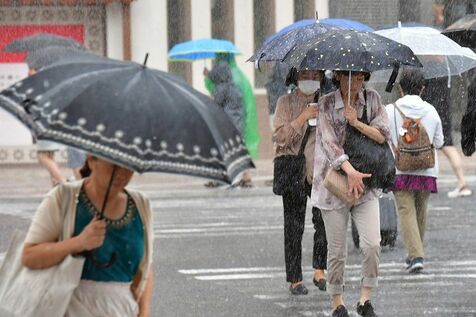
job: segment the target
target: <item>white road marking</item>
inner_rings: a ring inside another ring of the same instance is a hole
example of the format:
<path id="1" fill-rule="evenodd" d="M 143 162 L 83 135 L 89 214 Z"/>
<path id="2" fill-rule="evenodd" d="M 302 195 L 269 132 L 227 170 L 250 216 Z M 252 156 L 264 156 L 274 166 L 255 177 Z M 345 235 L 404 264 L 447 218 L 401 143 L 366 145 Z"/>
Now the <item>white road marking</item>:
<path id="1" fill-rule="evenodd" d="M 242 273 L 265 272 L 280 271 L 284 270 L 284 267 L 239 267 L 235 268 L 224 268 L 190 269 L 184 269 L 178 270 L 179 273 L 187 275 L 212 274 L 233 273 Z M 463 269 L 476 270 L 476 261 L 470 260 L 466 261 L 426 261 L 424 265 L 433 267 L 432 271 L 452 269 L 450 270 L 457 270 L 459 269 L 454 267 L 468 266 Z M 399 262 L 379 263 L 380 270 L 386 271 L 387 268 L 401 268 L 405 265 Z M 359 270 L 361 267 L 360 263 L 355 265 L 346 265 L 346 270 Z M 308 266 L 303 267 L 303 272 L 312 272 L 312 267 Z"/>

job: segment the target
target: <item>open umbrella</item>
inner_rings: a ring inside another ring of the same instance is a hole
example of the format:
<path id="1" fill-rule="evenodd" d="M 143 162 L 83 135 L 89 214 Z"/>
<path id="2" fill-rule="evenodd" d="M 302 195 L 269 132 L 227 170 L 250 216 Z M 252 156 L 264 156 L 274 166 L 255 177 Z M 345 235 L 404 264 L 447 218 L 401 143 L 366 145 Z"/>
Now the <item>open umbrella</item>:
<path id="1" fill-rule="evenodd" d="M 230 183 L 243 171 L 254 166 L 239 134 L 223 111 L 207 97 L 191 88 L 184 82 L 166 73 L 137 64 L 98 57 L 94 61 L 86 60 L 70 61 L 52 65 L 33 76 L 19 82 L 0 93 L 0 106 L 15 115 L 33 131 L 37 138 L 54 141 L 81 149 L 140 173 L 154 171 L 198 176 Z"/>
<path id="2" fill-rule="evenodd" d="M 404 65 L 421 66 L 411 49 L 406 46 L 371 32 L 363 32 L 352 30 L 338 29 L 327 33 L 314 40 L 309 40 L 291 49 L 282 60 L 292 66 L 301 68 L 306 67 L 314 69 L 331 70 L 342 70 L 371 72 L 384 69 L 393 68 L 402 64 Z"/>
<path id="3" fill-rule="evenodd" d="M 324 19 L 318 19 L 317 21 L 314 19 L 308 19 L 300 20 L 289 25 L 283 28 L 276 33 L 270 36 L 264 41 L 263 45 L 268 43 L 276 38 L 281 36 L 289 31 L 317 23 L 321 23 L 330 26 L 334 26 L 339 27 L 345 29 L 355 29 L 353 30 L 372 32 L 375 30 L 365 24 L 358 21 L 348 19 L 336 18 L 326 18 Z"/>
<path id="4" fill-rule="evenodd" d="M 11 42 L 6 46 L 5 45 L 4 51 L 9 52 L 31 52 L 40 49 L 52 46 L 58 46 L 69 47 L 75 49 L 83 49 L 84 47 L 78 42 L 70 38 L 52 34 L 46 33 L 39 33 L 33 35 L 17 39 Z"/>
<path id="5" fill-rule="evenodd" d="M 332 26 L 325 25 L 321 23 L 314 23 L 312 24 L 306 25 L 292 29 L 277 36 L 270 40 L 265 42 L 247 61 L 255 62 L 259 69 L 259 61 L 282 61 L 290 51 L 301 45 L 310 41 L 314 41 L 324 36 L 325 35 L 337 30 L 341 30 L 341 28 Z"/>
<path id="6" fill-rule="evenodd" d="M 423 65 L 423 71 L 426 78 L 431 78 L 458 75 L 472 68 L 476 67 L 476 54 L 462 47 L 435 29 L 427 27 L 398 27 L 396 28 L 388 29 L 377 31 L 375 33 L 396 41 L 411 48 L 413 52 L 417 55 Z"/>
<path id="7" fill-rule="evenodd" d="M 233 43 L 227 40 L 215 39 L 199 39 L 197 40 L 193 40 L 177 44 L 169 51 L 168 56 L 170 61 L 192 61 L 202 59 L 215 58 L 217 53 L 225 53 L 238 54 L 240 53 L 238 49 Z"/>
<path id="8" fill-rule="evenodd" d="M 97 61 L 99 56 L 95 54 L 89 52 L 85 50 L 80 50 L 68 47 L 60 46 L 52 46 L 40 49 L 29 52 L 24 61 L 28 64 L 29 68 L 32 68 L 38 71 L 53 64 L 60 62 L 79 60 L 86 61 L 86 60 Z"/>
<path id="9" fill-rule="evenodd" d="M 456 42 L 462 46 L 474 48 L 476 47 L 476 14 L 471 14 L 465 16 L 449 26 L 445 29 L 442 33 Z"/>

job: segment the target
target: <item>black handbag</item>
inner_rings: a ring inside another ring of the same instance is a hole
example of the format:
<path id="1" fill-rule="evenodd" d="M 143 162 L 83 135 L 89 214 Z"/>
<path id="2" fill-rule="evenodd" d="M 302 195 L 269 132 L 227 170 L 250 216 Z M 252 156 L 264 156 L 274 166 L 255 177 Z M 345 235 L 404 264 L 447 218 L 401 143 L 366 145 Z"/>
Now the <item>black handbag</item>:
<path id="1" fill-rule="evenodd" d="M 362 173 L 372 174 L 371 178 L 365 178 L 363 181 L 366 187 L 371 188 L 378 188 L 387 190 L 393 187 L 396 175 L 395 164 L 393 154 L 389 145 L 387 142 L 380 144 L 371 139 L 349 124 L 347 124 L 346 131 L 346 139 L 343 147 L 344 151 L 349 157 L 349 161 L 356 170 Z M 367 113 L 367 94 L 365 89 L 364 91 L 365 103 L 362 117 L 360 121 L 368 125 L 369 123 Z"/>
<path id="2" fill-rule="evenodd" d="M 279 156 L 274 159 L 274 170 L 273 189 L 273 193 L 277 195 L 290 194 L 292 193 L 300 195 L 306 195 L 305 186 L 305 174 L 304 176 L 305 160 L 304 149 L 308 140 L 311 128 L 308 127 L 303 138 L 299 152 L 297 155 L 285 155 Z"/>

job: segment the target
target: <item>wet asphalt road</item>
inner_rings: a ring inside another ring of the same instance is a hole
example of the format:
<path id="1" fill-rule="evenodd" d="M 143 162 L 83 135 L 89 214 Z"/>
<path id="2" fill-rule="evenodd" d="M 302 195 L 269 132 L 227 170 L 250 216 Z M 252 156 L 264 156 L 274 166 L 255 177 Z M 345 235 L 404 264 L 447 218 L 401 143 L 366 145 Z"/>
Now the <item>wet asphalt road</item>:
<path id="1" fill-rule="evenodd" d="M 311 255 L 312 249 L 312 228 L 309 209 L 304 239 L 303 261 L 305 282 L 311 292 L 306 296 L 296 297 L 289 294 L 285 281 L 282 226 L 283 218 L 280 198 L 271 194 L 271 188 L 258 181 L 258 186 L 252 189 L 205 189 L 200 180 L 193 179 L 185 185 L 169 186 L 164 183 L 157 184 L 136 182 L 135 187 L 144 190 L 150 196 L 154 210 L 155 252 L 155 284 L 152 315 L 162 317 L 185 316 L 330 316 L 329 297 L 312 285 Z M 400 236 L 394 250 L 384 248 L 381 258 L 381 278 L 373 302 L 379 316 L 452 316 L 463 317 L 476 316 L 476 210 L 476 197 L 453 200 L 446 199 L 446 193 L 452 186 L 453 178 L 444 175 L 439 183 L 440 193 L 431 196 L 425 251 L 425 270 L 420 275 L 408 275 L 403 268 L 404 248 Z M 16 227 L 26 230 L 36 207 L 41 199 L 37 192 L 25 190 L 25 194 L 4 194 L 0 199 L 0 259 L 6 250 L 10 235 Z M 357 316 L 354 309 L 358 294 L 360 253 L 353 247 L 349 231 L 348 247 L 349 251 L 345 300 L 352 316 Z M 469 183 L 476 190 L 476 178 L 468 177 Z"/>

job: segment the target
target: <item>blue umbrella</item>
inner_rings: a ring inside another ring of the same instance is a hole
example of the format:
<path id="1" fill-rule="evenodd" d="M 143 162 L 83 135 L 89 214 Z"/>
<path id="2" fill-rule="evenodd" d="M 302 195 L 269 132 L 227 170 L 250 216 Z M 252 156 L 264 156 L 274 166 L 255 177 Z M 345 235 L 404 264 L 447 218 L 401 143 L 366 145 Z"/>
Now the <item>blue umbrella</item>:
<path id="1" fill-rule="evenodd" d="M 336 18 L 327 18 L 323 19 L 318 19 L 319 23 L 326 24 L 326 25 L 335 26 L 346 29 L 353 29 L 358 31 L 362 31 L 373 32 L 374 30 L 370 27 L 358 21 L 346 19 Z M 291 30 L 316 23 L 316 19 L 305 19 L 296 22 L 283 28 L 276 33 L 270 36 L 265 40 L 263 44 L 266 44 L 272 40 Z"/>
<path id="2" fill-rule="evenodd" d="M 237 47 L 231 42 L 226 40 L 214 39 L 209 39 L 205 38 L 203 39 L 193 40 L 177 44 L 170 50 L 168 56 L 170 61 L 192 61 L 202 59 L 215 58 L 217 53 L 225 53 L 238 54 L 240 53 Z"/>

